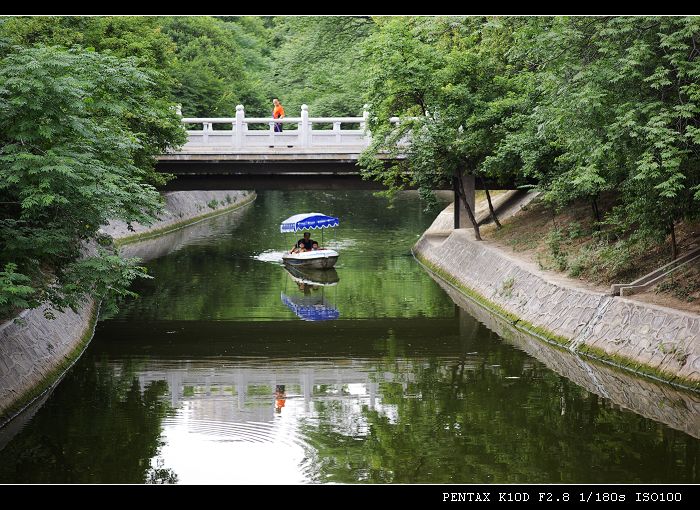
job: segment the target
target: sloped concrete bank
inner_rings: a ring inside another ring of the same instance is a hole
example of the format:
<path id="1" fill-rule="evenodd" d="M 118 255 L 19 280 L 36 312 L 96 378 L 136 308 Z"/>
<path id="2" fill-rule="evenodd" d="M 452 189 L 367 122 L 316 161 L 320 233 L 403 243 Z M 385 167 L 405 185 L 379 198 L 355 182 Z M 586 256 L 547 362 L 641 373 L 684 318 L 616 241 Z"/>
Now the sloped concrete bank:
<path id="1" fill-rule="evenodd" d="M 555 343 L 577 355 L 582 355 L 682 387 L 700 390 L 700 316 L 693 314 L 613 296 L 580 286 L 570 280 L 546 274 L 534 265 L 515 258 L 487 242 L 476 242 L 468 229 L 446 231 L 437 218 L 435 228 L 429 228 L 413 248 L 414 256 L 430 270 L 477 303 L 509 322 L 511 326 L 547 342 Z"/>
<path id="2" fill-rule="evenodd" d="M 191 224 L 241 207 L 253 201 L 257 197 L 254 191 L 188 191 L 186 192 L 170 192 L 163 195 L 166 204 L 165 209 L 159 221 L 149 226 L 142 225 L 136 222 L 132 226 L 133 230 L 129 230 L 125 222 L 119 221 L 111 222 L 100 230 L 116 240 L 118 246 L 165 234 Z"/>
<path id="3" fill-rule="evenodd" d="M 49 320 L 44 317 L 42 308 L 24 311 L 18 317 L 19 321 L 11 320 L 0 325 L 0 427 L 17 415 L 34 401 L 56 385 L 68 368 L 80 357 L 93 335 L 99 303 L 95 300 L 89 300 L 77 313 L 70 311 L 55 314 L 55 319 Z M 148 227 L 136 224 L 131 232 L 123 222 L 113 222 L 102 230 L 113 237 L 118 245 L 135 242 L 170 232 L 212 216 L 223 214 L 251 203 L 257 197 L 253 191 L 196 191 L 192 192 L 175 192 L 165 194 L 166 208 L 159 221 Z"/>

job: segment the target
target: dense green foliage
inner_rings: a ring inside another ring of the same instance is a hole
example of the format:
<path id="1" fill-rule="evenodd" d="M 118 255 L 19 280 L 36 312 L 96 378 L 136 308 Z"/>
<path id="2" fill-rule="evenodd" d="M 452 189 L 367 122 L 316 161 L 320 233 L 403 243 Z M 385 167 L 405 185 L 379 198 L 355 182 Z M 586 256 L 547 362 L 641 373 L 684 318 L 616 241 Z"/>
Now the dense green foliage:
<path id="1" fill-rule="evenodd" d="M 370 100 L 372 106 L 375 143 L 364 159 L 368 175 L 400 188 L 407 180 L 401 167 L 386 169 L 371 156 L 379 149 L 393 148 L 396 137 L 410 133 L 412 142 L 405 165 L 413 172 L 409 180 L 427 189 L 457 172 L 484 175 L 499 180 L 532 178 L 549 202 L 561 208 L 575 200 L 590 200 L 597 220 L 608 226 L 606 234 L 621 245 L 663 239 L 678 221 L 696 218 L 700 210 L 700 169 L 698 165 L 698 130 L 700 119 L 698 41 L 700 21 L 694 17 L 518 18 L 447 18 L 402 17 L 383 20 L 369 40 Z M 603 217 L 596 204 L 601 193 L 613 190 L 619 194 L 616 206 Z M 387 122 L 388 115 L 419 116 L 417 120 L 402 124 L 400 133 Z"/>
<path id="2" fill-rule="evenodd" d="M 308 104 L 311 116 L 359 116 L 362 112 L 364 101 L 363 87 L 364 73 L 362 42 L 368 37 L 373 26 L 372 20 L 366 17 L 317 17 L 304 17 L 276 18 L 274 31 L 277 47 L 273 56 L 272 82 L 269 90 L 285 104 L 287 115 L 299 115 L 301 104 Z"/>
<path id="3" fill-rule="evenodd" d="M 110 219 L 150 222 L 161 205 L 155 186 L 163 179 L 152 171 L 153 156 L 185 140 L 172 104 L 180 102 L 184 116 L 234 116 L 236 104 L 245 104 L 247 115 L 269 115 L 273 95 L 278 95 L 292 116 L 304 102 L 310 104 L 313 114 L 359 114 L 362 106 L 361 77 L 356 66 L 361 40 L 367 36 L 373 21 L 365 18 L 157 17 L 61 17 L 8 17 L 0 19 L 0 123 L 0 211 L 0 317 L 7 317 L 19 309 L 46 304 L 46 313 L 69 306 L 75 308 L 85 297 L 111 290 L 124 294 L 130 282 L 143 270 L 99 247 L 98 228 Z"/>
<path id="4" fill-rule="evenodd" d="M 252 36 L 259 27 L 248 23 L 243 26 L 208 17 L 171 17 L 164 22 L 164 31 L 176 45 L 176 58 L 172 71 L 177 84 L 172 91 L 172 97 L 182 104 L 183 116 L 208 117 L 234 117 L 236 104 L 244 104 L 249 113 L 261 115 L 267 113 L 266 107 L 272 99 L 266 101 L 267 91 L 262 78 L 262 71 L 270 67 L 263 53 L 263 40 Z"/>
<path id="5" fill-rule="evenodd" d="M 0 20 L 0 35 L 5 37 L 12 45 L 31 46 L 59 46 L 67 48 L 79 46 L 121 58 L 133 57 L 138 66 L 164 71 L 157 76 L 161 88 L 173 85 L 168 71 L 174 65 L 175 53 L 175 46 L 170 38 L 162 32 L 161 18 L 132 16 L 118 17 L 66 17 L 10 17 Z"/>
<path id="6" fill-rule="evenodd" d="M 54 308 L 76 307 L 87 294 L 102 294 L 110 288 L 123 293 L 138 271 L 127 261 L 84 243 L 96 240 L 98 228 L 112 218 L 148 222 L 160 208 L 160 197 L 154 186 L 163 179 L 152 171 L 153 157 L 171 144 L 183 141 L 183 133 L 176 114 L 168 102 L 160 97 L 152 74 L 137 67 L 135 61 L 78 49 L 64 50 L 52 47 L 13 48 L 5 57 L 0 65 L 0 183 L 2 217 L 0 221 L 0 266 L 4 268 L 0 301 L 0 314 L 5 315 L 17 307 L 35 306 L 46 301 Z"/>
<path id="7" fill-rule="evenodd" d="M 675 252 L 676 224 L 700 217 L 700 94 L 697 44 L 700 20 L 690 17 L 79 17 L 0 17 L 0 89 L 1 152 L 0 315 L 50 299 L 56 306 L 74 305 L 86 286 L 76 264 L 81 247 L 109 217 L 147 221 L 157 211 L 156 176 L 151 170 L 153 155 L 183 139 L 171 106 L 180 102 L 184 115 L 234 116 L 236 104 L 244 104 L 248 116 L 269 115 L 272 97 L 279 97 L 289 116 L 298 115 L 301 104 L 309 104 L 311 115 L 359 115 L 365 102 L 370 104 L 373 145 L 361 159 L 367 177 L 381 180 L 393 190 L 416 184 L 424 194 L 466 173 L 487 181 L 536 186 L 550 205 L 559 209 L 579 200 L 590 202 L 600 241 L 615 256 L 640 252 L 646 245 L 670 239 Z M 106 275 L 120 275 L 119 282 L 135 276 L 128 263 L 101 255 Z M 378 151 L 407 153 L 406 161 L 390 166 L 374 157 Z M 615 194 L 612 208 L 600 209 L 600 197 Z M 398 127 L 389 123 L 391 115 L 404 118 Z M 96 288 L 119 287 L 116 281 L 98 284 Z"/>

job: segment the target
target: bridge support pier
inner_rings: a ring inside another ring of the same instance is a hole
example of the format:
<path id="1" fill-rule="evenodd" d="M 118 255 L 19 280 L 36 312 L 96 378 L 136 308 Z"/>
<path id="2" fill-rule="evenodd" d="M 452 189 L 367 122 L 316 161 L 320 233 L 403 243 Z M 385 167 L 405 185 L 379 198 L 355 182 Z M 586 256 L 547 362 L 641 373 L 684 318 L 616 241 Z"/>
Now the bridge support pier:
<path id="1" fill-rule="evenodd" d="M 453 178 L 454 213 L 454 229 L 471 227 L 471 222 L 468 213 L 457 192 L 458 182 L 456 178 Z M 465 175 L 461 178 L 464 184 L 467 201 L 474 215 L 476 215 L 475 210 L 475 179 L 474 175 Z"/>

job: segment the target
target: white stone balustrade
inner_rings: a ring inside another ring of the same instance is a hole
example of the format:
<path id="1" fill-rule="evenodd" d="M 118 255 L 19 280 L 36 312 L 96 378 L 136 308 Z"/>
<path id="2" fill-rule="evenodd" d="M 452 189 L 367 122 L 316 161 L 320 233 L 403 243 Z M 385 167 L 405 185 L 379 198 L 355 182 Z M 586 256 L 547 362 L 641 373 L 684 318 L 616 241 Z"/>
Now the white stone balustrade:
<path id="1" fill-rule="evenodd" d="M 270 117 L 246 117 L 243 105 L 237 105 L 236 116 L 227 118 L 181 118 L 185 126 L 201 126 L 201 129 L 187 129 L 188 140 L 181 152 L 194 152 L 203 150 L 229 153 L 268 152 L 307 152 L 324 151 L 360 153 L 370 144 L 371 136 L 367 127 L 368 113 L 366 109 L 361 117 L 309 117 L 307 105 L 301 105 L 301 117 L 286 117 L 282 119 L 274 119 Z M 314 124 L 332 125 L 332 129 L 314 129 Z M 230 129 L 214 129 L 214 124 L 230 126 Z M 275 126 L 279 122 L 283 127 L 283 132 L 275 132 Z M 268 129 L 250 129 L 256 125 L 266 125 Z M 398 124 L 400 118 L 394 117 L 391 122 Z M 352 125 L 344 130 L 343 125 Z"/>

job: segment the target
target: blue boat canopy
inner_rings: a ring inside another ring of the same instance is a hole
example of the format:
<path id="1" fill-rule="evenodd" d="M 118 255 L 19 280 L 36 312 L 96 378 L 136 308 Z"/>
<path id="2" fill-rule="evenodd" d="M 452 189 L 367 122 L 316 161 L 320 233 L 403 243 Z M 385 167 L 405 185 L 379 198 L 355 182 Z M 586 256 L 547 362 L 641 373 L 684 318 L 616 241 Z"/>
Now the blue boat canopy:
<path id="1" fill-rule="evenodd" d="M 282 293 L 281 296 L 282 302 L 301 319 L 307 321 L 321 321 L 334 320 L 340 318 L 340 312 L 335 308 L 329 306 L 323 303 L 307 304 L 303 302 L 299 302 L 292 297 L 290 297 Z"/>
<path id="2" fill-rule="evenodd" d="M 292 216 L 283 221 L 280 227 L 280 231 L 283 233 L 293 233 L 302 230 L 312 230 L 326 228 L 337 227 L 339 224 L 339 218 L 328 216 L 321 213 L 305 213 Z"/>

